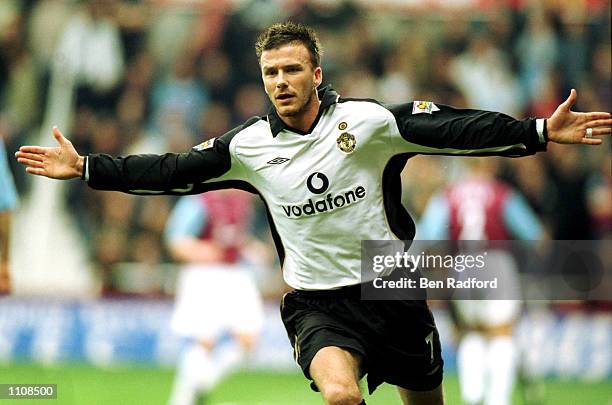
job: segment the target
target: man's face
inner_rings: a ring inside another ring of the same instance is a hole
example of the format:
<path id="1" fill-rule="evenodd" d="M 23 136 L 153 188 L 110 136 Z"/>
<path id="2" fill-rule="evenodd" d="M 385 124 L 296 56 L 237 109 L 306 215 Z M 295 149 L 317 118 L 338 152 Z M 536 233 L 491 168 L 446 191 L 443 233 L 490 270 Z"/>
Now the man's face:
<path id="1" fill-rule="evenodd" d="M 263 82 L 267 93 L 279 116 L 284 117 L 296 117 L 303 113 L 309 108 L 318 107 L 316 95 L 316 89 L 322 82 L 322 73 L 320 67 L 314 68 L 310 60 L 310 55 L 306 47 L 302 43 L 296 44 L 287 44 L 280 47 L 262 52 L 260 60 Z"/>

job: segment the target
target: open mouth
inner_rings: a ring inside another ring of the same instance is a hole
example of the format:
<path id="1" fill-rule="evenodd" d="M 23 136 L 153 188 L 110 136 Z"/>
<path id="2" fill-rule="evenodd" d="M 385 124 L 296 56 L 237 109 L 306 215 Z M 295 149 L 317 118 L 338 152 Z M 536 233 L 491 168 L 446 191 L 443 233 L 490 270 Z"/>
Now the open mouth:
<path id="1" fill-rule="evenodd" d="M 277 96 L 276 95 L 276 99 L 280 101 L 288 100 L 289 99 L 294 97 L 293 95 L 289 94 L 281 94 Z"/>

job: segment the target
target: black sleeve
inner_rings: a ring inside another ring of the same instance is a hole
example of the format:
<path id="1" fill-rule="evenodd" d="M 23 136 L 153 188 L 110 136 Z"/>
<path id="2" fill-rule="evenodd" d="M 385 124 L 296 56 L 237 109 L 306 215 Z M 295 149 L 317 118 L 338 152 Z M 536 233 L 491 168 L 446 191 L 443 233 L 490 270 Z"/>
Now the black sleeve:
<path id="1" fill-rule="evenodd" d="M 444 105 L 436 104 L 426 105 L 424 113 L 422 108 L 414 107 L 414 103 L 386 106 L 395 118 L 401 137 L 406 141 L 405 150 L 428 154 L 465 155 L 479 156 L 496 155 L 516 157 L 530 155 L 536 152 L 546 150 L 545 134 L 539 135 L 536 129 L 536 120 L 532 118 L 523 120 L 517 120 L 502 113 L 468 109 L 459 109 Z"/>
<path id="2" fill-rule="evenodd" d="M 209 180 L 225 175 L 226 180 L 241 180 L 238 168 L 232 167 L 232 161 L 229 148 L 231 139 L 246 126 L 250 121 L 218 138 L 197 146 L 185 153 L 168 153 L 160 155 L 149 154 L 131 155 L 123 157 L 113 157 L 103 154 L 92 154 L 88 156 L 88 185 L 95 189 L 120 191 L 133 194 L 191 194 L 205 191 L 210 188 L 201 184 Z M 231 184 L 231 182 L 224 182 L 221 184 Z"/>

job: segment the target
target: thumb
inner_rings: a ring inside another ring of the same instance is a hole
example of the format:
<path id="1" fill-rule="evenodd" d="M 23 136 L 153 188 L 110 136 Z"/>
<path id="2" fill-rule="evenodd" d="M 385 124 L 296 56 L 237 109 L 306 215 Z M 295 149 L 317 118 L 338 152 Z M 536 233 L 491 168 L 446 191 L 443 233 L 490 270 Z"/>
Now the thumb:
<path id="1" fill-rule="evenodd" d="M 566 111 L 569 111 L 572 106 L 575 102 L 577 98 L 577 93 L 575 89 L 571 89 L 570 94 L 566 100 L 562 103 L 560 107 Z"/>
<path id="2" fill-rule="evenodd" d="M 67 141 L 67 140 L 62 134 L 56 125 L 53 128 L 53 134 L 60 146 L 63 146 Z"/>

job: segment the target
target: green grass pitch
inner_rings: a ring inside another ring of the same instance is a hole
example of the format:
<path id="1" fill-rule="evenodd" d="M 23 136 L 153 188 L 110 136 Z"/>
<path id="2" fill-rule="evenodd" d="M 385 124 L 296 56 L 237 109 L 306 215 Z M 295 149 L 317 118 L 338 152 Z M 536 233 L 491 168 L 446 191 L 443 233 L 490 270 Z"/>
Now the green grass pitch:
<path id="1" fill-rule="evenodd" d="M 65 365 L 46 367 L 29 364 L 0 365 L 0 384 L 12 383 L 29 384 L 58 384 L 58 398 L 54 400 L 24 400 L 14 401 L 0 400 L 0 405 L 7 403 L 43 405 L 63 405 L 140 404 L 145 405 L 166 404 L 173 377 L 173 370 L 153 368 L 113 368 L 103 369 L 82 365 Z M 298 373 L 290 374 L 242 371 L 226 379 L 212 394 L 206 403 L 212 405 L 318 405 L 322 404 L 319 394 L 311 392 L 305 379 Z M 545 380 L 545 404 L 566 405 L 612 405 L 612 382 L 608 381 L 590 384 L 573 381 Z M 394 388 L 389 386 L 382 386 L 370 397 L 365 397 L 369 405 L 387 405 L 400 404 Z M 445 379 L 445 393 L 448 405 L 460 404 L 457 378 L 453 375 L 447 375 Z M 514 404 L 524 404 L 516 394 Z"/>

